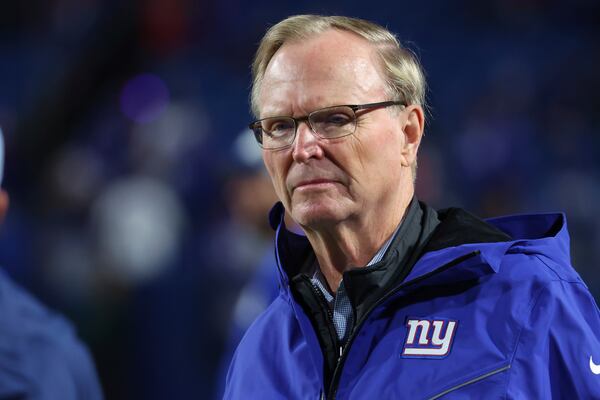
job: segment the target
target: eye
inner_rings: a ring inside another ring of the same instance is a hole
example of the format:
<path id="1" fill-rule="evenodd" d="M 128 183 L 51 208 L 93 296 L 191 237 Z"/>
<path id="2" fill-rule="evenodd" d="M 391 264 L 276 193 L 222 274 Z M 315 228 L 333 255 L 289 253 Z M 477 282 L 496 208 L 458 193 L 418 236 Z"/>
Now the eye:
<path id="1" fill-rule="evenodd" d="M 341 126 L 346 124 L 352 121 L 352 116 L 348 115 L 345 113 L 340 112 L 337 112 L 326 115 L 325 119 L 323 122 L 327 124 L 338 126 Z"/>
<path id="2" fill-rule="evenodd" d="M 326 109 L 316 112 L 311 115 L 311 122 L 313 122 L 315 126 L 321 126 L 321 128 L 325 129 L 341 127 L 353 122 L 355 120 L 353 111 L 349 108 L 345 107 L 336 107 L 334 108 Z"/>
<path id="3" fill-rule="evenodd" d="M 283 136 L 287 134 L 294 129 L 294 121 L 290 119 L 274 119 L 272 120 L 267 120 L 263 121 L 263 130 L 268 134 L 273 137 Z"/>

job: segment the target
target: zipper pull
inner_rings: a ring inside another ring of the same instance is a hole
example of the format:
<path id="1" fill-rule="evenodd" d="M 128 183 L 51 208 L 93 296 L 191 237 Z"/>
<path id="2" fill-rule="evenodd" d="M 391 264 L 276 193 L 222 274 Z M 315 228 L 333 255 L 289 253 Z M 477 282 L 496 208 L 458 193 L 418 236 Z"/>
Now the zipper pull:
<path id="1" fill-rule="evenodd" d="M 340 346 L 339 349 L 339 356 L 338 360 L 342 357 L 343 353 L 343 346 Z"/>

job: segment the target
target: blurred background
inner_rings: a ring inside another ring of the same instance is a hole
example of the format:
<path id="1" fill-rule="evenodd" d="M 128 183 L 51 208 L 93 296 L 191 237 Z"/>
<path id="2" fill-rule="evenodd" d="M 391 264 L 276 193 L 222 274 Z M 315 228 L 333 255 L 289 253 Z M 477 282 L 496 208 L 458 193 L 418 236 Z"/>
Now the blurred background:
<path id="1" fill-rule="evenodd" d="M 269 26 L 294 13 L 344 14 L 373 20 L 389 28 L 419 54 L 429 77 L 431 113 L 419 158 L 418 196 L 436 207 L 461 206 L 481 216 L 533 212 L 566 211 L 569 220 L 574 265 L 600 300 L 600 111 L 600 3 L 592 0 L 558 1 L 531 0 L 387 2 L 305 0 L 289 4 L 274 1 L 112 0 L 32 0 L 0 2 L 0 122 L 8 145 L 4 185 L 11 197 L 11 210 L 0 232 L 0 266 L 48 305 L 68 316 L 93 352 L 107 399 L 219 399 L 223 372 L 240 333 L 269 300 L 275 286 L 270 232 L 265 215 L 275 198 L 262 168 L 259 151 L 245 127 L 251 119 L 248 103 L 251 58 L 262 35 Z"/>

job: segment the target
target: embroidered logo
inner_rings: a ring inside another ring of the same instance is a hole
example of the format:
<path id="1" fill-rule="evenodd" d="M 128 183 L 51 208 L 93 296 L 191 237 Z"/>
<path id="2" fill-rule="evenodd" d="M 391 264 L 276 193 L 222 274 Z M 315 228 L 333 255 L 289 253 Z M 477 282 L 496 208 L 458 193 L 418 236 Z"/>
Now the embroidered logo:
<path id="1" fill-rule="evenodd" d="M 406 323 L 407 329 L 407 335 L 402 353 L 402 357 L 407 358 L 444 358 L 449 354 L 459 321 L 443 319 L 417 319 L 409 318 Z"/>

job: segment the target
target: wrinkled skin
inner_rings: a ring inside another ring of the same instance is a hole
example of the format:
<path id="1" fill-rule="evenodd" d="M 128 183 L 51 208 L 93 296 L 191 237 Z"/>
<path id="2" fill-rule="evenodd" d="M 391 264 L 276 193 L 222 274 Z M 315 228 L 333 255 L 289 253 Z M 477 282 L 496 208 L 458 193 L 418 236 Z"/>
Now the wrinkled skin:
<path id="1" fill-rule="evenodd" d="M 351 266 L 364 266 L 397 227 L 414 193 L 411 165 L 415 162 L 417 151 L 423 131 L 423 111 L 419 105 L 410 105 L 406 108 L 378 109 L 360 114 L 354 135 L 332 140 L 323 140 L 314 135 L 306 123 L 299 124 L 295 140 L 291 147 L 274 151 L 264 150 L 263 158 L 277 194 L 292 218 L 302 226 L 316 253 L 320 266 L 334 291 L 344 270 Z M 287 43 L 280 48 L 269 63 L 260 90 L 259 101 L 260 117 L 288 115 L 296 117 L 303 116 L 317 109 L 341 104 L 362 104 L 389 100 L 376 55 L 368 41 L 348 32 L 331 30 L 305 41 Z"/>

